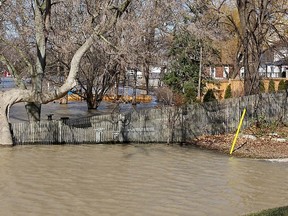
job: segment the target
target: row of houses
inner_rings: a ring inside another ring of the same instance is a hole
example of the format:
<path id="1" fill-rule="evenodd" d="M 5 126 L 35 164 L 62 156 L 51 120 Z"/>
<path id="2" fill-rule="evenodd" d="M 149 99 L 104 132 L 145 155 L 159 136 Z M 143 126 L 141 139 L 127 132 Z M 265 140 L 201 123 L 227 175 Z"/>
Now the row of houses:
<path id="1" fill-rule="evenodd" d="M 288 59 L 284 60 L 281 60 L 273 62 L 267 62 L 260 65 L 259 70 L 259 75 L 264 78 L 288 78 Z M 223 64 L 225 65 L 220 65 L 206 66 L 205 69 L 206 77 L 207 75 L 210 77 L 214 79 L 229 79 L 229 75 L 234 72 L 234 69 L 232 65 L 228 65 Z M 237 76 L 239 78 L 244 78 L 244 68 L 242 67 L 239 72 Z"/>
<path id="2" fill-rule="evenodd" d="M 285 44 L 280 44 L 273 46 L 265 51 L 262 56 L 259 69 L 259 75 L 264 78 L 288 78 L 288 50 Z M 231 73 L 235 74 L 234 68 L 232 64 L 218 64 L 211 66 L 205 66 L 204 71 L 206 75 L 214 79 L 227 79 L 230 77 Z M 238 78 L 244 78 L 244 68 L 242 67 L 239 72 L 236 72 Z"/>
<path id="3" fill-rule="evenodd" d="M 271 79 L 269 78 L 278 79 L 288 79 L 288 52 L 287 45 L 283 43 L 272 46 L 268 49 L 262 54 L 261 60 L 259 68 L 259 74 L 262 79 Z M 235 67 L 231 64 L 216 64 L 212 65 L 207 65 L 203 66 L 203 71 L 202 76 L 208 78 L 219 80 L 229 80 L 232 78 L 238 80 L 243 80 L 245 71 L 243 67 L 236 71 Z M 162 86 L 161 78 L 161 74 L 166 71 L 161 70 L 161 67 L 152 67 L 150 71 L 149 80 L 149 85 L 152 87 L 157 87 Z M 141 77 L 142 81 L 144 80 L 141 71 L 141 75 L 137 77 Z"/>

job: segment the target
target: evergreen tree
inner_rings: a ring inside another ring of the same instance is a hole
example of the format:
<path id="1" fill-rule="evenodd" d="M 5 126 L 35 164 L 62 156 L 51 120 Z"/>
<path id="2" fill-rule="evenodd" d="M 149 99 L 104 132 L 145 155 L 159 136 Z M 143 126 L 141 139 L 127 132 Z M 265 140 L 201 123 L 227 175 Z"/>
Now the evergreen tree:
<path id="1" fill-rule="evenodd" d="M 278 91 L 285 91 L 287 87 L 284 80 L 281 80 L 279 83 L 278 87 Z"/>
<path id="2" fill-rule="evenodd" d="M 232 93 L 231 84 L 229 84 L 226 89 L 225 92 L 224 99 L 227 99 L 232 97 Z"/>
<path id="3" fill-rule="evenodd" d="M 195 38 L 188 33 L 182 32 L 181 34 L 175 35 L 169 54 L 171 62 L 168 68 L 168 72 L 164 76 L 163 80 L 165 84 L 172 88 L 173 91 L 183 94 L 187 102 L 195 101 L 197 96 L 197 91 L 199 72 L 199 67 L 200 45 L 200 41 Z"/>
<path id="4" fill-rule="evenodd" d="M 268 91 L 270 93 L 274 93 L 275 91 L 275 84 L 274 80 L 270 79 L 272 80 L 269 80 Z"/>
<path id="5" fill-rule="evenodd" d="M 285 80 L 286 91 L 288 88 L 288 80 Z"/>
<path id="6" fill-rule="evenodd" d="M 259 89 L 261 93 L 265 93 L 265 89 L 264 82 L 261 80 L 259 83 Z"/>
<path id="7" fill-rule="evenodd" d="M 204 102 L 208 102 L 217 101 L 217 100 L 214 94 L 212 89 L 209 89 L 204 96 L 203 101 Z"/>

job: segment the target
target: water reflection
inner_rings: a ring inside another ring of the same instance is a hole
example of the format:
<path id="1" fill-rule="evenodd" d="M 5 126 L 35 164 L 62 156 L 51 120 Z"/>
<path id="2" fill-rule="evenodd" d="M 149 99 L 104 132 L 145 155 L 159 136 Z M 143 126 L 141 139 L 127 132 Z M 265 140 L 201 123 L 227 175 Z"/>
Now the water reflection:
<path id="1" fill-rule="evenodd" d="M 286 163 L 275 163 L 256 160 L 231 158 L 222 155 L 195 149 L 164 145 L 91 145 L 71 146 L 17 146 L 13 148 L 3 148 L 0 152 L 0 194 L 1 199 L 0 210 L 1 215 L 27 215 L 183 215 L 240 215 L 265 208 L 287 205 L 288 197 L 288 180 L 286 176 L 288 169 Z"/>

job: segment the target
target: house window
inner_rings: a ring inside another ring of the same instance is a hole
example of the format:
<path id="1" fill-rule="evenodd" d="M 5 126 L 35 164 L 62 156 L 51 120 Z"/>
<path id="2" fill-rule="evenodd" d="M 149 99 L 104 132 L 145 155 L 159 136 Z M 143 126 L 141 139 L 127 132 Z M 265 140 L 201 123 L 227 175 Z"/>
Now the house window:
<path id="1" fill-rule="evenodd" d="M 240 77 L 242 77 L 243 79 L 244 75 L 244 71 L 245 73 L 244 67 L 241 67 L 240 72 Z"/>
<path id="2" fill-rule="evenodd" d="M 229 67 L 225 66 L 223 70 L 223 78 L 228 78 L 229 76 Z"/>
<path id="3" fill-rule="evenodd" d="M 210 67 L 210 76 L 213 78 L 217 77 L 216 76 L 216 71 L 215 67 Z"/>
<path id="4" fill-rule="evenodd" d="M 282 69 L 281 78 L 287 78 L 288 67 L 283 67 Z"/>

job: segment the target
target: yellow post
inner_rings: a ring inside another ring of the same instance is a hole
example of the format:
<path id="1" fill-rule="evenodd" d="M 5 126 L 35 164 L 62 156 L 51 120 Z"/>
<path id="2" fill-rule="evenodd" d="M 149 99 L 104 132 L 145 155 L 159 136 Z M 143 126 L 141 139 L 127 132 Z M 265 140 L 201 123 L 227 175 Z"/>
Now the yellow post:
<path id="1" fill-rule="evenodd" d="M 235 144 L 237 140 L 239 133 L 241 127 L 245 116 L 246 110 L 246 108 L 244 108 L 241 118 L 239 123 L 238 128 L 233 141 L 230 151 L 230 155 L 231 155 L 234 149 Z"/>

